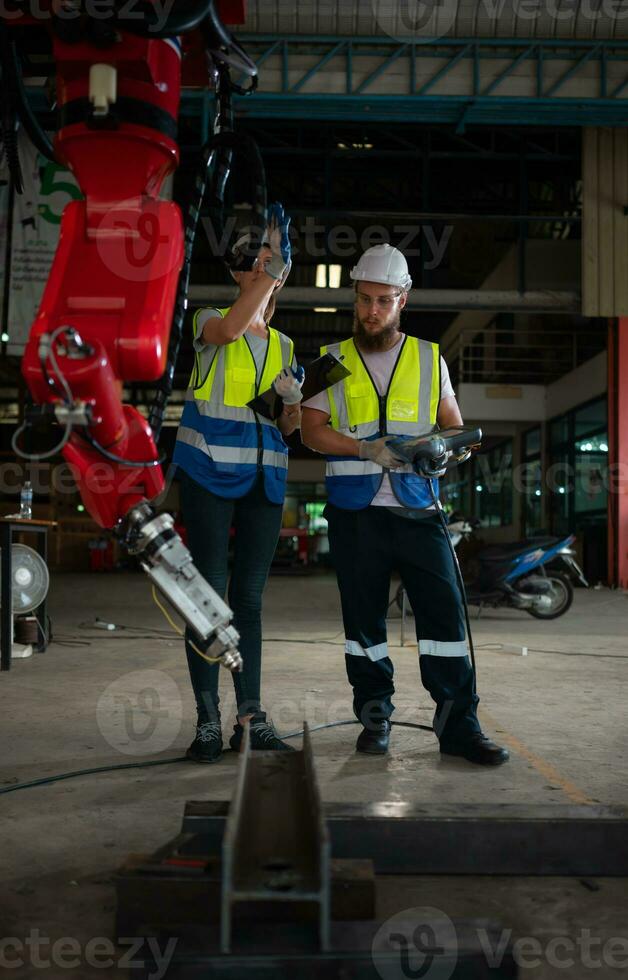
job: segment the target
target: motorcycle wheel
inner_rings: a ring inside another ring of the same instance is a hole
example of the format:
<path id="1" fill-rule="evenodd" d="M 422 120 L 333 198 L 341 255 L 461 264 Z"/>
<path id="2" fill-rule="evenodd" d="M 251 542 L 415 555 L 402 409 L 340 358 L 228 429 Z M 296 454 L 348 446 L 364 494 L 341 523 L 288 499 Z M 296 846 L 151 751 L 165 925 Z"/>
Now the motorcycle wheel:
<path id="1" fill-rule="evenodd" d="M 567 577 L 560 574 L 555 573 L 548 576 L 548 581 L 551 582 L 553 589 L 552 604 L 545 609 L 531 608 L 525 609 L 529 614 L 535 618 L 545 620 L 551 620 L 559 617 L 568 611 L 572 604 L 574 596 L 574 590 L 571 582 Z"/>

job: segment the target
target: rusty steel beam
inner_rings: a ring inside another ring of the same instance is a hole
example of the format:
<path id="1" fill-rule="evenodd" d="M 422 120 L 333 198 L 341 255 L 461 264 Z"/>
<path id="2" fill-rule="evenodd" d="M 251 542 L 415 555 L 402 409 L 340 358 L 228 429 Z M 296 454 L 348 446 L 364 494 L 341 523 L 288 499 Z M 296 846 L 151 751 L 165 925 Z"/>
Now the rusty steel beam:
<path id="1" fill-rule="evenodd" d="M 231 951 L 233 939 L 234 914 L 238 905 L 253 918 L 263 917 L 269 906 L 280 905 L 285 915 L 305 921 L 313 917 L 316 922 L 320 949 L 328 950 L 330 921 L 330 843 L 315 775 L 309 730 L 306 722 L 302 752 L 251 751 L 247 726 L 245 726 L 244 749 L 240 757 L 236 787 L 226 820 L 222 845 L 221 949 L 224 954 Z"/>

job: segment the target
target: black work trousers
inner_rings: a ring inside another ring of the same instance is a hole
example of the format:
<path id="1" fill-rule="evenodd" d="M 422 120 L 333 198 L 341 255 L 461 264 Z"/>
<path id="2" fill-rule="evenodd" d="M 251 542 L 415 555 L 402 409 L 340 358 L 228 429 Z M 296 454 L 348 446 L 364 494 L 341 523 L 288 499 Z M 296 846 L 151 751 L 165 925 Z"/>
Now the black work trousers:
<path id="1" fill-rule="evenodd" d="M 328 503 L 324 514 L 328 518 L 330 552 L 336 571 L 341 598 L 345 637 L 345 659 L 348 678 L 354 693 L 354 712 L 365 727 L 390 716 L 394 710 L 393 664 L 388 655 L 386 624 L 391 576 L 395 569 L 399 573 L 415 617 L 421 681 L 436 704 L 433 728 L 442 745 L 453 747 L 480 730 L 476 709 L 478 699 L 465 638 L 464 610 L 453 561 L 442 527 L 436 514 L 414 519 L 401 516 L 388 507 L 371 506 L 359 511 L 346 511 Z"/>
<path id="2" fill-rule="evenodd" d="M 228 593 L 228 602 L 234 614 L 234 625 L 240 634 L 240 650 L 243 660 L 243 671 L 232 674 L 239 716 L 259 714 L 262 646 L 262 597 L 279 536 L 283 509 L 281 505 L 268 502 L 261 478 L 243 498 L 231 499 L 218 497 L 192 479 L 186 472 L 179 469 L 181 507 L 188 538 L 188 545 L 196 567 L 222 599 L 227 591 L 229 538 L 231 525 L 235 527 L 234 558 Z M 191 681 L 195 696 L 199 722 L 219 722 L 219 663 L 210 664 L 196 653 L 190 645 L 191 635 L 187 629 L 185 645 Z"/>

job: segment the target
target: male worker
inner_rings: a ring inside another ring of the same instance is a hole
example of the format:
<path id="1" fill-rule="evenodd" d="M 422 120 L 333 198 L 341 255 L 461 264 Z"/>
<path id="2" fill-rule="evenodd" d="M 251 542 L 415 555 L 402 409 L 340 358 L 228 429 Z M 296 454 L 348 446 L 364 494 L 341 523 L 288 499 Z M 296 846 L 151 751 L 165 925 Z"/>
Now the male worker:
<path id="1" fill-rule="evenodd" d="M 354 692 L 354 712 L 363 726 L 355 747 L 361 752 L 383 755 L 388 749 L 393 692 L 393 665 L 388 656 L 386 626 L 391 571 L 397 568 L 415 615 L 422 682 L 436 703 L 434 727 L 443 754 L 459 756 L 478 764 L 499 765 L 509 758 L 508 752 L 482 734 L 475 710 L 478 700 L 466 643 L 463 605 L 452 558 L 430 494 L 428 479 L 419 476 L 386 445 L 392 434 L 413 437 L 463 422 L 438 345 L 402 334 L 399 320 L 412 284 L 404 255 L 386 243 L 368 249 L 350 273 L 355 285 L 354 337 L 323 349 L 342 359 L 351 376 L 303 404 L 302 441 L 311 448 L 327 456 L 328 523 L 330 550 L 336 570 L 344 620 L 346 670 Z M 443 475 L 446 458 L 433 461 L 433 475 Z"/>

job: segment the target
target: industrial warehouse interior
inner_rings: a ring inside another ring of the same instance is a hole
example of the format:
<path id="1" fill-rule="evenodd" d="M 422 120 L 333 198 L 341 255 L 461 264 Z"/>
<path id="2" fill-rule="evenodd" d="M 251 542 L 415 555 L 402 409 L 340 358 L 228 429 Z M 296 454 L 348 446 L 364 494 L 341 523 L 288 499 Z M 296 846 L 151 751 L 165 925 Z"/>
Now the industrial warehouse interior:
<path id="1" fill-rule="evenodd" d="M 474 980 L 619 978 L 628 972 L 628 734 L 625 705 L 628 622 L 628 3 L 599 0 L 299 0 L 4 0 L 0 5 L 0 705 L 0 973 L 22 980 L 292 978 Z"/>

